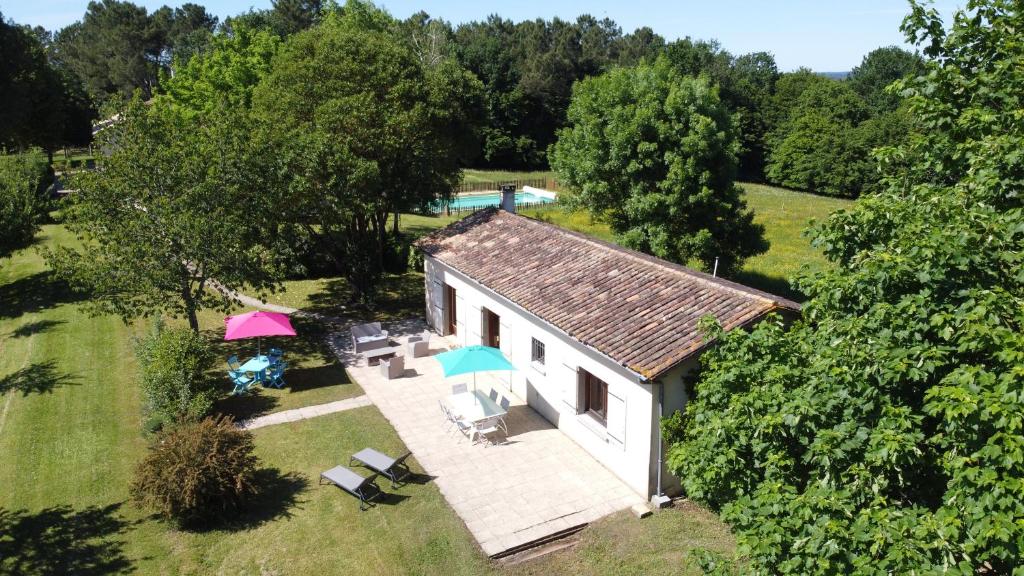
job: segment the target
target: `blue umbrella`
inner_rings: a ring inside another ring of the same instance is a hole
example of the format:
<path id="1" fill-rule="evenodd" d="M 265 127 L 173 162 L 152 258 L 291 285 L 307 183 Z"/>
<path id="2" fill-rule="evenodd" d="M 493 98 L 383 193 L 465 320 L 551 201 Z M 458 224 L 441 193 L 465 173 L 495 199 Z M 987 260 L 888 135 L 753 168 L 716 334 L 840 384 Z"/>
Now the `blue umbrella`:
<path id="1" fill-rule="evenodd" d="M 469 373 L 474 373 L 474 391 L 476 390 L 475 373 L 480 371 L 515 370 L 514 366 L 507 360 L 499 349 L 480 345 L 475 345 L 457 349 L 434 356 L 441 364 L 445 377 Z"/>

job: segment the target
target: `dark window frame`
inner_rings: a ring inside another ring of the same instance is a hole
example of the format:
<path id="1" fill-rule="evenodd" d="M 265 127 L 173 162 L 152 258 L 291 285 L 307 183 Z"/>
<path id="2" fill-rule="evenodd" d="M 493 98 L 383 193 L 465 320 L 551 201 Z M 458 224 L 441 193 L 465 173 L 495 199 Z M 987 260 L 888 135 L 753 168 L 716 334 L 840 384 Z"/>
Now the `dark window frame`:
<path id="1" fill-rule="evenodd" d="M 546 347 L 544 343 L 536 338 L 532 338 L 531 347 L 531 362 L 534 362 L 540 365 L 545 365 L 546 361 Z"/>

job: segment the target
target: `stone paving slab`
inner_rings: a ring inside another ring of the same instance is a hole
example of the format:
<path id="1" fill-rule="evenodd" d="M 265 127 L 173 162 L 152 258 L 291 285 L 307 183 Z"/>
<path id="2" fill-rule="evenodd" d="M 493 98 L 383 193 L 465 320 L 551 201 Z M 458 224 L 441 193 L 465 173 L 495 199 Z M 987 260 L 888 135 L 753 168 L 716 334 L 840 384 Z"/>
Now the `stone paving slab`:
<path id="1" fill-rule="evenodd" d="M 477 388 L 486 391 L 493 388 L 513 402 L 507 417 L 509 436 L 496 446 L 473 444 L 456 430 L 448 430 L 438 402 L 450 393 L 452 383 L 472 382 L 471 377 L 444 379 L 439 363 L 430 357 L 406 358 L 406 370 L 403 378 L 385 380 L 377 369 L 348 353 L 346 358 L 350 374 L 390 422 L 426 472 L 431 475 L 442 493 L 487 554 L 491 556 L 569 528 L 589 523 L 611 513 L 643 503 L 644 499 L 507 389 L 500 381 L 485 374 L 477 375 Z M 448 349 L 448 342 L 435 334 L 431 340 L 431 355 Z M 341 345 L 345 339 L 340 336 L 334 341 Z"/>
<path id="2" fill-rule="evenodd" d="M 352 409 L 371 405 L 372 401 L 366 394 L 359 396 L 328 403 L 310 406 L 273 413 L 247 420 L 238 423 L 239 428 L 250 430 L 271 425 L 302 420 L 314 417 Z"/>

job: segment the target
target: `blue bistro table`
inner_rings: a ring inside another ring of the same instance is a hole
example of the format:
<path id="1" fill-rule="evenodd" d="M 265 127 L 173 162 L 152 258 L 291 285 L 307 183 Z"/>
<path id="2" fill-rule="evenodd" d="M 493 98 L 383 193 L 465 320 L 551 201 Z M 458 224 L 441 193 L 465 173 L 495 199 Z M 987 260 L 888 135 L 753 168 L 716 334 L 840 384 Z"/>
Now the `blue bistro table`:
<path id="1" fill-rule="evenodd" d="M 270 358 L 266 355 L 260 355 L 250 359 L 242 365 L 241 365 L 239 370 L 244 373 L 252 372 L 256 375 L 256 379 L 260 381 L 264 381 L 266 377 L 265 371 L 270 365 Z"/>

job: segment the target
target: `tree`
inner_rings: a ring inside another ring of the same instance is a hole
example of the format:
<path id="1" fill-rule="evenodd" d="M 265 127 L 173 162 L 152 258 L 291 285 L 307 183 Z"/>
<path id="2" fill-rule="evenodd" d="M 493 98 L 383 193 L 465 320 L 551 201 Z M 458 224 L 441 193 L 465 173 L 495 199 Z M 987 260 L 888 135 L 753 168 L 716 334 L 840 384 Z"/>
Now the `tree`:
<path id="1" fill-rule="evenodd" d="M 186 317 L 192 330 L 199 331 L 197 312 L 207 307 L 228 311 L 234 302 L 224 293 L 213 290 L 215 284 L 232 290 L 247 286 L 259 291 L 273 288 L 280 273 L 274 236 L 264 232 L 276 225 L 277 213 L 265 186 L 270 179 L 263 159 L 273 155 L 251 137 L 246 117 L 224 109 L 216 118 L 188 118 L 165 104 L 145 105 L 135 99 L 123 113 L 121 121 L 103 131 L 102 146 L 111 151 L 99 170 L 82 174 L 72 184 L 77 188 L 64 219 L 82 242 L 82 249 L 61 248 L 47 254 L 48 263 L 74 286 L 90 292 L 95 312 L 114 312 L 126 319 L 163 312 Z"/>
<path id="2" fill-rule="evenodd" d="M 52 179 L 49 166 L 43 155 L 36 151 L 19 154 L 0 154 L 0 258 L 5 258 L 14 252 L 31 244 L 47 205 L 45 193 Z"/>
<path id="3" fill-rule="evenodd" d="M 1024 14 L 1014 1 L 974 1 L 956 15 L 948 32 L 935 11 L 914 3 L 902 29 L 931 58 L 919 78 L 897 81 L 920 128 L 901 147 L 880 153 L 885 188 L 813 229 L 811 235 L 834 266 L 799 282 L 810 300 L 790 330 L 775 321 L 718 337 L 718 345 L 709 351 L 686 412 L 682 440 L 670 449 L 668 461 L 691 497 L 710 503 L 732 525 L 750 572 L 764 574 L 908 573 L 1019 574 L 1024 540 L 1024 404 L 1021 393 L 1024 370 L 1024 175 L 1019 158 L 1024 136 L 1019 118 L 1005 111 L 1023 108 L 1024 69 L 1017 65 L 1024 32 Z"/>
<path id="4" fill-rule="evenodd" d="M 181 526 L 190 528 L 232 519 L 259 490 L 256 477 L 259 460 L 254 454 L 254 444 L 251 432 L 238 429 L 228 417 L 218 417 L 182 424 L 161 435 L 136 469 L 130 489 L 133 500 L 142 507 L 151 509 L 165 519 L 175 521 Z"/>
<path id="5" fill-rule="evenodd" d="M 136 89 L 141 90 L 144 98 L 149 98 L 157 82 L 160 58 L 163 48 L 160 30 L 153 26 L 145 8 L 117 0 L 93 0 L 89 4 L 82 21 L 61 30 L 54 39 L 60 59 L 81 78 L 89 92 L 97 99 L 116 94 L 129 98 Z"/>
<path id="6" fill-rule="evenodd" d="M 285 176 L 282 219 L 313 239 L 349 280 L 360 300 L 371 301 L 382 270 L 391 214 L 426 205 L 449 194 L 460 178 L 460 161 L 468 128 L 466 115 L 478 107 L 479 83 L 453 61 L 447 61 L 425 68 L 396 22 L 387 14 L 366 3 L 350 1 L 339 11 L 328 13 L 320 25 L 290 37 L 275 60 L 274 69 L 254 91 L 254 113 L 264 121 L 266 140 L 273 142 Z"/>
<path id="7" fill-rule="evenodd" d="M 766 141 L 771 122 L 767 112 L 775 83 L 779 75 L 774 59 L 769 53 L 761 52 L 748 54 L 737 57 L 722 49 L 716 40 L 707 41 L 685 38 L 667 45 L 666 56 L 680 74 L 693 76 L 704 75 L 714 84 L 718 86 L 721 100 L 735 116 L 740 135 L 739 176 L 748 181 L 763 181 L 766 158 Z"/>
<path id="8" fill-rule="evenodd" d="M 290 35 L 309 28 L 319 21 L 322 5 L 321 0 L 272 0 L 272 9 L 270 13 L 270 18 L 274 27 L 283 36 Z"/>
<path id="9" fill-rule="evenodd" d="M 224 109 L 247 110 L 251 107 L 252 93 L 256 86 L 271 70 L 271 61 L 282 43 L 278 37 L 268 30 L 259 30 L 236 24 L 230 33 L 220 32 L 211 39 L 206 50 L 178 68 L 174 76 L 163 83 L 159 99 L 168 99 L 189 114 L 215 114 Z"/>
<path id="10" fill-rule="evenodd" d="M 218 22 L 218 18 L 206 12 L 204 7 L 190 2 L 174 9 L 164 6 L 150 14 L 150 24 L 154 36 L 161 46 L 157 57 L 160 68 L 165 71 L 170 70 L 175 60 L 183 65 L 195 55 L 203 51 L 210 40 Z"/>
<path id="11" fill-rule="evenodd" d="M 614 232 L 625 245 L 684 265 L 695 259 L 710 271 L 716 263 L 724 275 L 738 270 L 745 258 L 767 250 L 762 227 L 755 224 L 734 181 L 738 146 L 735 126 L 713 87 L 706 80 L 682 76 L 665 57 L 654 63 L 619 69 L 577 83 L 568 113 L 569 126 L 558 133 L 558 141 L 552 149 L 552 165 L 562 182 L 575 191 L 569 198 L 570 207 L 588 209 L 595 217 L 608 219 Z"/>
<path id="12" fill-rule="evenodd" d="M 91 141 L 91 121 L 95 114 L 90 102 L 77 78 L 49 58 L 43 41 L 48 37 L 43 32 L 4 21 L 0 14 L 0 50 L 4 55 L 0 68 L 0 91 L 4 96 L 4 106 L 0 107 L 0 145 L 21 150 L 34 146 L 41 147 L 50 155 L 58 147 L 69 144 L 82 145 Z"/>
<path id="13" fill-rule="evenodd" d="M 768 162 L 768 181 L 789 187 L 834 196 L 857 197 L 868 183 L 861 179 L 868 176 L 858 169 L 861 160 L 869 156 L 871 148 L 866 148 L 868 141 L 854 137 L 856 127 L 868 117 L 868 110 L 862 99 L 845 83 L 832 80 L 811 83 L 805 88 L 789 112 L 789 117 L 768 137 L 772 144 Z"/>
<path id="14" fill-rule="evenodd" d="M 877 48 L 866 55 L 859 66 L 853 68 L 848 79 L 851 88 L 861 96 L 876 114 L 895 111 L 899 105 L 901 97 L 898 93 L 886 91 L 887 87 L 897 80 L 918 75 L 923 70 L 923 61 L 920 55 L 908 51 L 896 46 Z"/>

